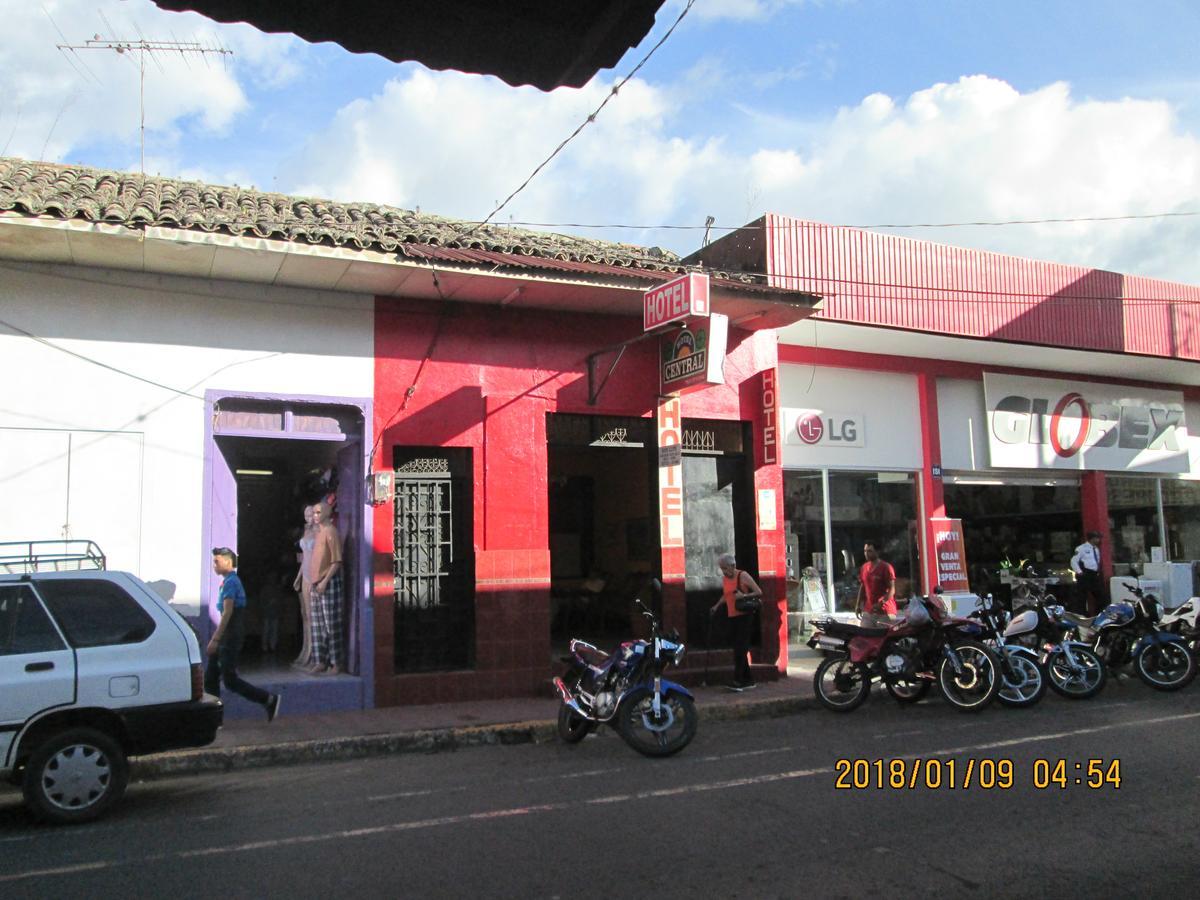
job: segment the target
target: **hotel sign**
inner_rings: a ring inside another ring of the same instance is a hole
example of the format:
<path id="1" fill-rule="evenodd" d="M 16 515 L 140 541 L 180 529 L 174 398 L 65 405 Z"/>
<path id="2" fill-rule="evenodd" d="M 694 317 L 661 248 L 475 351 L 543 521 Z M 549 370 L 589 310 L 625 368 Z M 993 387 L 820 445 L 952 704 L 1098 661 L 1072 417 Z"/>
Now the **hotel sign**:
<path id="1" fill-rule="evenodd" d="M 694 272 L 683 275 L 656 288 L 646 291 L 643 296 L 644 314 L 644 331 L 648 332 L 663 325 L 692 318 L 707 318 L 711 312 L 708 274 Z"/>
<path id="2" fill-rule="evenodd" d="M 697 384 L 724 384 L 723 370 L 728 336 L 728 318 L 722 314 L 714 313 L 705 318 L 692 320 L 677 332 L 668 332 L 661 345 L 660 384 L 664 394 L 673 393 Z"/>

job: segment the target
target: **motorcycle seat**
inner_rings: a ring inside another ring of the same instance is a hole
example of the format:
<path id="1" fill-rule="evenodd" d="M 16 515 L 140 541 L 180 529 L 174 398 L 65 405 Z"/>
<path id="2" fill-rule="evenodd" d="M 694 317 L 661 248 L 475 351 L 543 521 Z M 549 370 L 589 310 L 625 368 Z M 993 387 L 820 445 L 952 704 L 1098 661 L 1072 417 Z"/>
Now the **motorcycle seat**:
<path id="1" fill-rule="evenodd" d="M 1068 611 L 1064 611 L 1063 618 L 1077 625 L 1085 627 L 1091 627 L 1095 617 L 1087 616 L 1078 614 Z"/>
<path id="2" fill-rule="evenodd" d="M 865 637 L 878 637 L 887 635 L 889 628 L 867 627 L 848 623 L 844 623 L 830 620 L 822 626 L 822 630 L 827 634 L 838 637 L 848 638 L 860 636 Z"/>

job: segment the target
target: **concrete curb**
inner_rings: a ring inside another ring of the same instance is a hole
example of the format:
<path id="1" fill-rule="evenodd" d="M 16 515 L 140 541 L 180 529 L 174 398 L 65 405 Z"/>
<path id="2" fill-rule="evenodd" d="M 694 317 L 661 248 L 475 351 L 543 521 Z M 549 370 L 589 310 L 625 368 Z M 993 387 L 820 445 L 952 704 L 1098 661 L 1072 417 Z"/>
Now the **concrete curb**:
<path id="1" fill-rule="evenodd" d="M 420 730 L 407 732 L 336 737 L 225 748 L 208 748 L 159 754 L 139 758 L 131 761 L 131 777 L 144 780 L 331 761 L 339 761 L 411 753 L 433 753 L 481 746 L 541 743 L 558 739 L 554 720 L 535 720 L 525 722 Z M 701 722 L 717 722 L 782 717 L 816 707 L 815 697 L 807 696 L 789 696 L 698 707 Z"/>

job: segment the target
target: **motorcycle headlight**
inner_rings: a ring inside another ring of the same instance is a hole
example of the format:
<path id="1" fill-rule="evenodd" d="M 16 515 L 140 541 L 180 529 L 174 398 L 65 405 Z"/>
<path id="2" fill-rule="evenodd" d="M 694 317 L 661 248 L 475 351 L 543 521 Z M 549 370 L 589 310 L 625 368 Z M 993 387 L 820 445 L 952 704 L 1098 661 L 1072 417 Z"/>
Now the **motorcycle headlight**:
<path id="1" fill-rule="evenodd" d="M 676 647 L 672 655 L 672 663 L 677 666 L 682 665 L 685 653 L 685 645 L 681 643 L 676 645 Z"/>

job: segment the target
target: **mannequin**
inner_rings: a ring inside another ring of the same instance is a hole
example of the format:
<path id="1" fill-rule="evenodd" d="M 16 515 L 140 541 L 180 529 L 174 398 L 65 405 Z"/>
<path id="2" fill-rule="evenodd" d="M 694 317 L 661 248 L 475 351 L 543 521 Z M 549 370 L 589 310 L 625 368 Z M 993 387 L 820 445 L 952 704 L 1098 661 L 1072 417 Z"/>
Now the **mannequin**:
<path id="1" fill-rule="evenodd" d="M 308 576 L 316 529 L 313 519 L 313 506 L 304 506 L 303 515 L 305 524 L 303 532 L 297 546 L 297 559 L 299 569 L 293 582 L 293 589 L 297 592 L 302 624 L 302 648 L 292 665 L 296 668 L 309 668 L 312 663 L 312 606 L 311 585 Z"/>
<path id="2" fill-rule="evenodd" d="M 313 663 L 311 671 L 318 674 L 343 674 L 346 670 L 344 650 L 342 554 L 341 537 L 331 520 L 332 508 L 327 500 L 313 505 L 314 541 L 308 572 L 311 588 L 313 619 Z"/>

